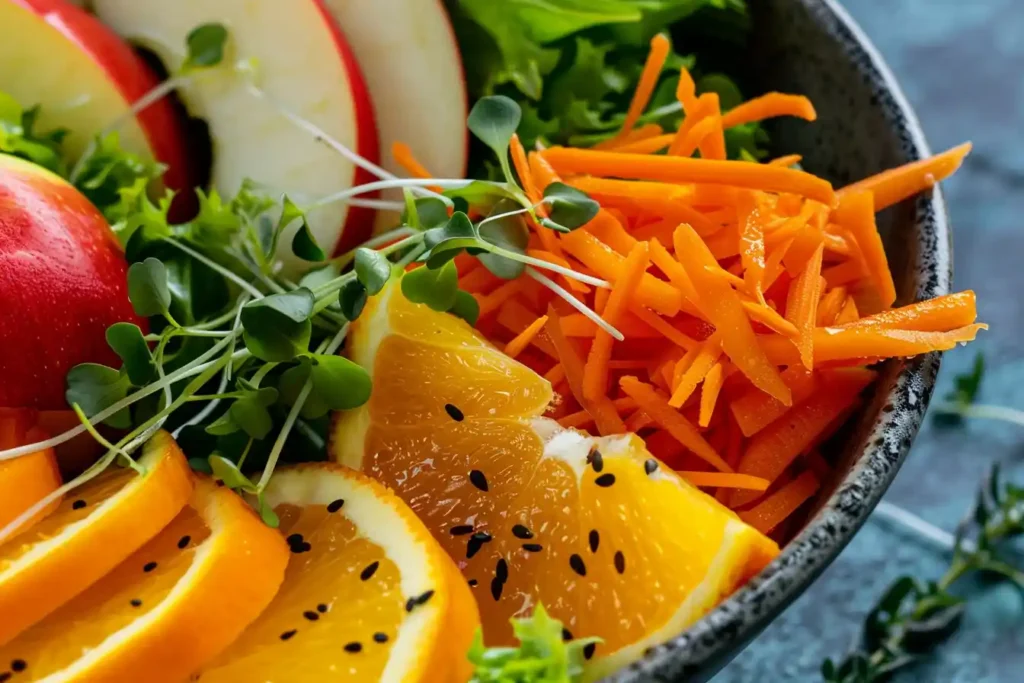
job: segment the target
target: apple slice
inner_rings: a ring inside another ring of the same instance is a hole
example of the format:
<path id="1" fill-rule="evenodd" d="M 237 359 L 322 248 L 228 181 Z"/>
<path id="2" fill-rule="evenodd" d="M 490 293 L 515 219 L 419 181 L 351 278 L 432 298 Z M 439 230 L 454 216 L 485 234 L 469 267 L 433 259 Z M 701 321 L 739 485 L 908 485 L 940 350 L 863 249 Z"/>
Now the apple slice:
<path id="1" fill-rule="evenodd" d="M 95 18 L 63 0 L 0 0 L 0 88 L 26 107 L 42 105 L 39 123 L 42 130 L 61 127 L 69 130 L 64 146 L 72 158 L 78 158 L 94 135 L 129 111 L 132 103 L 158 84 L 157 78 L 127 44 Z M 134 119 L 129 118 L 119 129 L 122 146 L 129 151 L 160 160 L 169 166 L 165 179 L 166 184 L 179 190 L 188 182 L 183 149 L 185 137 L 181 123 L 169 101 L 161 101 L 149 107 Z"/>
<path id="2" fill-rule="evenodd" d="M 229 27 L 231 59 L 254 61 L 259 86 L 268 96 L 373 162 L 378 153 L 372 106 L 362 75 L 347 43 L 320 0 L 94 0 L 92 7 L 98 17 L 120 35 L 155 52 L 173 73 L 180 67 L 187 34 L 199 25 L 217 22 Z M 272 104 L 249 93 L 243 76 L 227 66 L 202 73 L 179 92 L 190 113 L 208 122 L 213 149 L 212 183 L 222 194 L 233 195 L 247 177 L 273 193 L 287 193 L 301 204 L 374 179 L 367 173 L 286 119 Z M 336 203 L 313 210 L 308 217 L 314 235 L 326 251 L 345 249 L 366 239 L 372 230 L 373 210 Z M 284 236 L 280 255 L 291 268 L 298 263 L 290 251 L 290 236 Z"/>
<path id="3" fill-rule="evenodd" d="M 408 175 L 390 156 L 393 142 L 403 142 L 409 145 L 417 159 L 432 173 L 441 178 L 464 177 L 468 155 L 467 118 L 467 95 L 460 52 L 446 11 L 441 0 L 323 0 L 346 36 L 366 77 L 375 112 L 384 168 L 400 176 Z M 377 229 L 383 229 L 397 223 L 398 213 L 378 212 Z M 400 191 L 385 193 L 386 198 L 401 199 Z"/>

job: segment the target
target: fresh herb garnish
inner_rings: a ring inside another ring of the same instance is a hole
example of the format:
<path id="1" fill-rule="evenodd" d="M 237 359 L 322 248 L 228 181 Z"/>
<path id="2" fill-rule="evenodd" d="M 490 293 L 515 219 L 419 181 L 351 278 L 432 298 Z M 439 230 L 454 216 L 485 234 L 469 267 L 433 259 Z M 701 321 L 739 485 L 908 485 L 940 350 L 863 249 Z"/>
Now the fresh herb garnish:
<path id="1" fill-rule="evenodd" d="M 954 389 L 946 395 L 944 403 L 938 407 L 934 418 L 937 423 L 949 426 L 962 423 L 965 412 L 974 404 L 980 389 L 985 369 L 984 355 L 978 352 L 969 372 L 959 374 L 954 377 Z"/>
<path id="2" fill-rule="evenodd" d="M 549 616 L 543 605 L 537 605 L 530 618 L 512 619 L 513 633 L 520 644 L 515 647 L 498 647 L 484 648 L 482 633 L 478 631 L 468 656 L 475 669 L 470 683 L 574 683 L 581 679 L 585 657 L 583 651 L 586 646 L 601 641 L 596 638 L 586 638 L 567 641 L 564 636 L 565 631 L 561 622 Z"/>
<path id="3" fill-rule="evenodd" d="M 23 109 L 19 103 L 7 93 L 0 91 L 0 153 L 9 154 L 32 162 L 60 175 L 65 174 L 65 164 L 63 159 L 61 145 L 67 131 L 61 129 L 43 133 L 35 131 L 35 123 L 38 113 L 38 107 Z"/>

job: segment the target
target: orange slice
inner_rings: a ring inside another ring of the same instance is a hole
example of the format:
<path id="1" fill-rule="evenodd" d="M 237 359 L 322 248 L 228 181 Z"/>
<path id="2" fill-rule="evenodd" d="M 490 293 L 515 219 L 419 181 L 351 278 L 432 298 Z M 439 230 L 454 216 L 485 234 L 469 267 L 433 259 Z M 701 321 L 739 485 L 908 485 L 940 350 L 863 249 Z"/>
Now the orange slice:
<path id="1" fill-rule="evenodd" d="M 342 680 L 375 681 L 466 681 L 471 671 L 466 655 L 480 620 L 472 596 L 457 570 L 422 523 L 400 499 L 371 479 L 338 465 L 321 463 L 296 466 L 276 472 L 264 494 L 279 516 L 293 554 L 280 592 L 263 614 L 199 677 L 201 683 L 292 680 L 307 683 Z"/>
<path id="2" fill-rule="evenodd" d="M 57 489 L 62 483 L 56 459 L 52 449 L 45 449 L 10 460 L 0 461 L 0 529 L 4 528 L 31 507 Z M 0 408 L 0 451 L 31 443 L 45 440 L 47 436 L 43 431 L 35 427 L 32 411 L 19 409 Z M 59 504 L 58 500 L 18 528 L 24 529 L 47 514 Z"/>
<path id="3" fill-rule="evenodd" d="M 604 642 L 585 651 L 594 671 L 609 669 L 639 656 L 644 649 L 678 634 L 777 555 L 777 546 L 712 498 L 684 481 L 649 455 L 641 439 L 633 434 L 595 439 L 541 417 L 553 395 L 547 381 L 486 343 L 463 321 L 408 302 L 394 283 L 371 301 L 351 329 L 349 353 L 373 375 L 374 393 L 361 409 L 338 414 L 332 433 L 332 455 L 343 463 L 361 469 L 396 491 L 413 509 L 457 563 L 477 596 L 488 644 L 511 644 L 510 617 L 527 615 L 535 604 L 543 603 L 574 637 L 599 636 Z"/>
<path id="4" fill-rule="evenodd" d="M 139 463 L 147 473 L 138 476 L 133 470 L 111 468 L 66 496 L 54 512 L 0 545 L 0 634 L 0 644 L 6 643 L 20 632 L 41 619 L 103 576 L 160 531 L 185 505 L 192 490 L 192 477 L 186 459 L 168 434 L 160 432 L 148 442 Z"/>
<path id="5" fill-rule="evenodd" d="M 233 492 L 205 478 L 198 479 L 188 504 L 162 531 L 96 583 L 0 649 L 0 662 L 18 663 L 19 680 L 74 681 L 135 681 L 180 683 L 233 641 L 270 601 L 281 583 L 288 557 L 287 545 L 276 531 L 264 525 L 247 504 Z"/>

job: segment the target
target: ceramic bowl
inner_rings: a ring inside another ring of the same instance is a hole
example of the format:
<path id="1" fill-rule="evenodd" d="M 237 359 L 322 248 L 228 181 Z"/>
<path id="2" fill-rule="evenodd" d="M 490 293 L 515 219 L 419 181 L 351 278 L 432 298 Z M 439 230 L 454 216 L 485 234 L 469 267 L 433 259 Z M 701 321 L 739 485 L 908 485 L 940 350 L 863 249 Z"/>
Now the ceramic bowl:
<path id="1" fill-rule="evenodd" d="M 641 660 L 607 679 L 616 683 L 648 681 L 704 681 L 710 678 L 768 625 L 819 576 L 857 532 L 895 477 L 923 420 L 939 366 L 938 353 L 906 361 L 892 361 L 882 367 L 881 376 L 870 397 L 828 454 L 837 464 L 835 480 L 827 483 L 802 528 L 763 572 L 683 634 L 649 651 Z M 840 185 L 931 154 L 916 118 L 885 62 L 865 35 L 835 0 L 752 0 L 749 4 L 755 29 L 746 62 L 753 90 L 801 93 L 812 98 L 820 118 L 815 124 L 783 120 L 769 129 L 777 152 L 803 154 L 803 167 Z M 941 193 L 936 190 L 881 213 L 878 220 L 902 304 L 949 293 L 951 278 L 951 237 Z"/>

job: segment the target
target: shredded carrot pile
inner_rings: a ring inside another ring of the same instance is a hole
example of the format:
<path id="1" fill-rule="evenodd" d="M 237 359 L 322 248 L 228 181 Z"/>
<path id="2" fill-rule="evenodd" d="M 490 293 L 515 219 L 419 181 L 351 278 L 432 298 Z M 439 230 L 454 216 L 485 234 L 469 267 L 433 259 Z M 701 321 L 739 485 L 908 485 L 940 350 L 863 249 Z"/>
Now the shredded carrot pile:
<path id="1" fill-rule="evenodd" d="M 480 301 L 477 328 L 498 346 L 548 379 L 559 397 L 548 413 L 564 426 L 605 435 L 634 429 L 653 454 L 767 534 L 810 501 L 831 474 L 827 441 L 862 402 L 877 374 L 871 367 L 880 361 L 947 349 L 974 338 L 979 328 L 973 291 L 901 305 L 876 221 L 876 212 L 930 188 L 954 172 L 970 149 L 969 144 L 838 189 L 799 166 L 800 156 L 785 156 L 766 163 L 726 160 L 723 133 L 729 127 L 782 115 L 815 120 L 814 106 L 804 97 L 773 92 L 722 112 L 717 96 L 699 94 L 684 67 L 677 95 L 685 114 L 677 131 L 639 123 L 665 59 L 666 43 L 658 38 L 620 134 L 592 149 L 557 147 L 528 151 L 513 139 L 512 162 L 531 201 L 539 200 L 548 184 L 562 181 L 588 194 L 602 206 L 597 216 L 584 227 L 563 235 L 529 220 L 528 255 L 609 283 L 605 288 L 546 271 L 564 292 L 560 295 L 527 274 L 506 283 L 480 267 L 460 268 L 460 286 Z M 568 294 L 621 333 L 621 340 L 560 297 Z M 395 150 L 412 172 L 421 173 L 404 149 Z"/>

